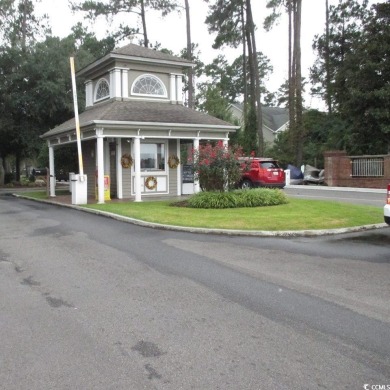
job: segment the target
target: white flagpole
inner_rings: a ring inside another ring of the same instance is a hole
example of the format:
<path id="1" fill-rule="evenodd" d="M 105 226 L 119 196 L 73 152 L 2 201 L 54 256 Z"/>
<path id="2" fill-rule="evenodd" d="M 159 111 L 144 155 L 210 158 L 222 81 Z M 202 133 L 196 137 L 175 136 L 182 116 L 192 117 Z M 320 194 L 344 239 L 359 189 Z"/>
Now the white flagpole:
<path id="1" fill-rule="evenodd" d="M 80 178 L 81 181 L 84 181 L 83 163 L 81 145 L 80 127 L 79 120 L 78 108 L 77 97 L 76 81 L 75 77 L 75 73 L 74 58 L 70 57 L 71 74 L 72 80 L 73 97 L 74 103 L 74 109 L 76 128 L 77 145 L 78 151 L 79 170 Z"/>

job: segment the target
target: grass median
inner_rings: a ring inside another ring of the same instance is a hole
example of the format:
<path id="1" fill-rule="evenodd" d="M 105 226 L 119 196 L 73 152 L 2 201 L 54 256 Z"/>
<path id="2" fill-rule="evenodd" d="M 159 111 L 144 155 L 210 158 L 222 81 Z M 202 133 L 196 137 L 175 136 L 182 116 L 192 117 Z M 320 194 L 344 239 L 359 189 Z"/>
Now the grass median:
<path id="1" fill-rule="evenodd" d="M 370 206 L 354 205 L 346 203 L 289 198 L 289 203 L 277 206 L 229 209 L 196 209 L 172 206 L 172 201 L 117 202 L 108 200 L 105 204 L 89 204 L 82 207 L 104 211 L 149 222 L 179 226 L 225 229 L 279 231 L 292 230 L 310 230 L 333 229 L 383 223 L 383 212 L 382 208 Z M 23 195 L 41 199 L 47 199 L 46 192 L 30 192 Z"/>
<path id="2" fill-rule="evenodd" d="M 102 205 L 94 204 L 86 205 L 85 207 L 151 222 L 179 226 L 225 229 L 256 230 L 274 231 L 279 230 L 305 230 L 332 229 L 375 224 L 383 222 L 383 212 L 380 208 L 345 204 L 341 203 L 310 200 L 289 199 L 289 203 L 284 205 L 264 207 L 226 209 L 196 209 L 171 206 L 169 201 L 152 201 L 136 203 L 107 203 Z"/>

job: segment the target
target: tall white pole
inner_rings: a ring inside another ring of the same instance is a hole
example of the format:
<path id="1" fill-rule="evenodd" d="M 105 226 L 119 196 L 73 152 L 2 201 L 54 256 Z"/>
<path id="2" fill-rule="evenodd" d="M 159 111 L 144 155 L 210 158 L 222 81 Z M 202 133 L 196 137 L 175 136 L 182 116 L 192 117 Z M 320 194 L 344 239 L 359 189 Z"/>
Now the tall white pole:
<path id="1" fill-rule="evenodd" d="M 104 194 L 104 143 L 103 138 L 100 133 L 99 135 L 98 133 L 97 140 L 97 154 L 98 176 L 98 203 L 101 204 L 105 203 Z M 98 132 L 101 133 L 101 131 Z"/>
<path id="2" fill-rule="evenodd" d="M 55 176 L 55 167 L 54 152 L 54 148 L 51 146 L 49 146 L 49 183 L 50 193 L 50 197 L 55 197 L 55 183 L 56 185 Z"/>
<path id="3" fill-rule="evenodd" d="M 194 178 L 194 193 L 196 193 L 200 192 L 200 186 L 199 179 L 195 173 Z M 199 138 L 195 138 L 193 142 L 193 147 L 196 154 L 198 153 L 200 141 Z"/>
<path id="4" fill-rule="evenodd" d="M 135 137 L 134 140 L 134 158 L 135 178 L 134 182 L 135 190 L 135 202 L 140 202 L 142 201 L 141 194 L 141 175 L 140 154 L 140 137 Z"/>
<path id="5" fill-rule="evenodd" d="M 78 108 L 77 99 L 77 94 L 75 74 L 74 58 L 70 57 L 71 74 L 72 80 L 73 97 L 74 103 L 75 122 L 76 126 L 76 127 L 77 146 L 78 150 L 79 172 L 81 181 L 84 179 L 83 164 L 81 145 L 80 127 L 79 120 Z"/>

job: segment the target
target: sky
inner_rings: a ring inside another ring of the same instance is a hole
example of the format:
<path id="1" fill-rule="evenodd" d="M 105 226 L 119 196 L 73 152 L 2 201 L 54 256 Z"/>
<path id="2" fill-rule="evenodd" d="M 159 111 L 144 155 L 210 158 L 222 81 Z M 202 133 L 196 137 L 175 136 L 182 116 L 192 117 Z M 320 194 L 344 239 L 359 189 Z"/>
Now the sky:
<path id="1" fill-rule="evenodd" d="M 271 12 L 265 8 L 266 0 L 253 0 L 253 13 L 255 23 L 258 27 L 256 38 L 257 50 L 262 52 L 269 58 L 274 69 L 273 73 L 266 82 L 267 88 L 273 92 L 277 91 L 287 77 L 288 39 L 287 20 L 286 16 L 269 32 L 265 32 L 262 27 L 263 19 Z M 147 16 L 148 38 L 154 44 L 157 40 L 163 46 L 178 54 L 186 45 L 186 39 L 185 16 L 184 11 L 180 16 L 176 13 L 163 18 L 157 12 L 149 12 Z M 301 38 L 302 60 L 302 75 L 308 79 L 309 69 L 314 63 L 316 56 L 312 48 L 312 43 L 315 35 L 323 33 L 325 25 L 325 0 L 303 0 L 302 11 L 302 34 Z M 210 63 L 219 54 L 225 54 L 228 60 L 232 61 L 242 53 L 240 48 L 235 50 L 230 48 L 219 50 L 212 49 L 214 35 L 208 33 L 207 27 L 204 23 L 207 13 L 207 4 L 202 0 L 190 0 L 192 42 L 199 44 L 200 56 L 204 63 Z M 37 13 L 46 13 L 49 17 L 54 36 L 64 37 L 69 34 L 73 25 L 78 21 L 83 21 L 83 15 L 73 15 L 68 6 L 68 0 L 43 0 L 36 7 Z M 103 17 L 91 27 L 96 34 L 98 38 L 103 38 L 110 25 Z M 312 98 L 306 93 L 305 100 L 305 105 L 314 108 L 324 109 L 324 103 Z M 339 0 L 330 0 L 329 4 L 336 4 Z M 116 23 L 120 20 L 116 19 Z"/>

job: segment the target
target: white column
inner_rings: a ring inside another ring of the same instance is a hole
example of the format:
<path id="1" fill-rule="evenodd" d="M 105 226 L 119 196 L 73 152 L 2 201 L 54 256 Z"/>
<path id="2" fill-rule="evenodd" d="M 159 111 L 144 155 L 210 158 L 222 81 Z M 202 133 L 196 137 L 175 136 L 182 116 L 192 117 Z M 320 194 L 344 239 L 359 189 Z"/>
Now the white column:
<path id="1" fill-rule="evenodd" d="M 115 79 L 115 75 L 114 70 L 111 70 L 109 76 L 110 76 L 110 80 L 109 84 L 110 88 L 110 98 L 114 98 L 116 96 Z"/>
<path id="2" fill-rule="evenodd" d="M 178 103 L 183 104 L 183 99 L 182 82 L 182 75 L 176 75 L 176 99 Z"/>
<path id="3" fill-rule="evenodd" d="M 56 183 L 55 172 L 54 153 L 54 148 L 51 146 L 49 146 L 49 183 L 50 193 L 50 197 L 55 197 L 55 187 Z"/>
<path id="4" fill-rule="evenodd" d="M 89 107 L 93 105 L 93 85 L 91 80 L 87 80 L 85 83 L 86 101 L 86 107 Z"/>
<path id="5" fill-rule="evenodd" d="M 226 170 L 224 170 L 225 185 L 224 187 L 225 191 L 228 191 L 228 187 L 227 178 Z M 224 148 L 228 149 L 228 138 L 226 138 L 222 140 Z"/>
<path id="6" fill-rule="evenodd" d="M 106 175 L 110 175 L 110 152 L 109 141 L 106 137 L 104 144 L 104 174 Z"/>
<path id="7" fill-rule="evenodd" d="M 171 102 L 175 102 L 177 101 L 176 94 L 176 76 L 174 74 L 170 74 L 170 98 Z"/>
<path id="8" fill-rule="evenodd" d="M 122 69 L 122 97 L 124 98 L 128 98 L 129 96 L 129 90 L 128 73 L 128 69 Z"/>
<path id="9" fill-rule="evenodd" d="M 177 168 L 177 195 L 180 196 L 181 196 L 182 192 L 182 185 L 181 170 L 181 166 L 182 164 L 181 159 L 180 162 Z M 180 139 L 177 139 L 177 146 L 176 155 L 180 158 L 181 151 L 180 148 Z"/>
<path id="10" fill-rule="evenodd" d="M 98 182 L 98 203 L 101 204 L 105 203 L 104 200 L 104 146 L 103 137 L 99 135 L 98 134 L 97 141 L 97 154 L 98 172 L 98 176 L 97 180 Z"/>
<path id="11" fill-rule="evenodd" d="M 121 70 L 116 68 L 115 68 L 110 71 L 110 98 L 120 97 L 122 96 L 121 91 Z"/>
<path id="12" fill-rule="evenodd" d="M 194 193 L 196 193 L 200 192 L 200 188 L 199 181 L 196 177 L 196 174 L 194 177 Z M 194 151 L 197 151 L 199 148 L 199 138 L 195 138 L 194 141 Z"/>
<path id="13" fill-rule="evenodd" d="M 135 178 L 134 182 L 135 190 L 135 202 L 140 202 L 142 201 L 141 196 L 141 171 L 140 156 L 140 137 L 135 137 L 134 140 L 134 158 Z"/>
<path id="14" fill-rule="evenodd" d="M 123 171 L 121 163 L 122 149 L 122 139 L 117 137 L 116 142 L 116 170 L 117 174 L 116 178 L 117 182 L 117 195 L 118 199 L 123 199 L 123 184 L 122 177 Z"/>

